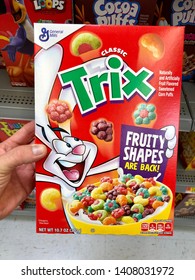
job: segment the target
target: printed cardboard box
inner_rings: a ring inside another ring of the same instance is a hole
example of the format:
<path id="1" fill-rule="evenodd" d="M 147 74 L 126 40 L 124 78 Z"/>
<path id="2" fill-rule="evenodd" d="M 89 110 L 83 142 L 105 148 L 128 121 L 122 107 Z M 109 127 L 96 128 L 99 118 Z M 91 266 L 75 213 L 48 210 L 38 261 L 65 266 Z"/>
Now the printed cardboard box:
<path id="1" fill-rule="evenodd" d="M 22 126 L 28 122 L 30 122 L 26 120 L 12 119 L 10 119 L 0 118 L 0 142 L 2 142 L 9 138 L 11 136 L 19 130 Z M 15 210 L 24 210 L 24 208 L 25 202 L 22 202 L 21 204 L 17 206 Z"/>
<path id="2" fill-rule="evenodd" d="M 22 126 L 28 122 L 30 122 L 26 120 L 12 119 L 8 119 L 0 118 L 0 142 L 2 142 L 7 139 L 7 138 L 11 136 L 21 128 L 22 128 Z"/>
<path id="3" fill-rule="evenodd" d="M 48 149 L 48 155 L 36 165 L 37 233 L 125 234 L 136 235 L 173 235 L 174 205 L 173 198 L 175 191 L 177 159 L 178 130 L 180 107 L 182 60 L 184 28 L 168 27 L 113 26 L 109 25 L 87 25 L 35 24 L 35 98 L 36 142 L 45 144 Z"/>
<path id="4" fill-rule="evenodd" d="M 186 132 L 181 131 L 179 134 L 179 155 L 184 168 L 187 170 L 195 170 L 195 133 L 194 131 Z"/>
<path id="5" fill-rule="evenodd" d="M 177 193 L 176 195 L 176 199 L 178 200 L 177 204 L 175 206 L 175 216 L 178 217 L 195 216 L 195 194 L 193 193 L 189 194 L 185 193 L 186 194 Z"/>
<path id="6" fill-rule="evenodd" d="M 0 52 L 0 69 L 5 69 L 5 64 L 1 51 Z"/>
<path id="7" fill-rule="evenodd" d="M 195 81 L 195 2 L 186 0 L 157 0 L 157 4 L 155 14 L 154 20 L 154 24 L 163 26 L 167 25 L 176 26 L 185 26 L 184 46 L 183 63 L 183 81 Z"/>
<path id="8" fill-rule="evenodd" d="M 34 87 L 34 33 L 33 24 L 36 22 L 42 22 L 59 23 L 72 22 L 72 0 L 1 0 L 0 5 L 0 49 L 2 52 L 3 57 L 10 80 L 12 86 L 21 86 Z"/>
<path id="9" fill-rule="evenodd" d="M 113 25 L 152 25 L 155 8 L 156 0 L 149 1 L 149 3 L 145 1 L 141 0 L 137 1 L 133 1 L 125 0 L 127 1 L 120 0 L 122 1 L 110 0 L 109 1 L 103 0 L 91 0 L 87 1 L 83 0 L 73 0 L 73 9 L 74 23 L 83 24 L 97 24 L 102 25 L 100 24 Z"/>

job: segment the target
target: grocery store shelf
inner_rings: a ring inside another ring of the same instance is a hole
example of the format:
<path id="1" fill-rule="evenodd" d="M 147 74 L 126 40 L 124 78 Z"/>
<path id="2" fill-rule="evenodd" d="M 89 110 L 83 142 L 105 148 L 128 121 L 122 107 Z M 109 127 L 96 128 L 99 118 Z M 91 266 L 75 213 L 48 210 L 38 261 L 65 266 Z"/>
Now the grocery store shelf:
<path id="1" fill-rule="evenodd" d="M 189 112 L 192 119 L 192 126 L 191 130 L 195 131 L 195 83 L 185 82 L 184 81 L 182 86 L 183 90 L 183 94 L 188 108 L 189 108 Z"/>
<path id="2" fill-rule="evenodd" d="M 34 207 L 32 208 L 25 208 L 22 210 L 17 210 L 13 211 L 12 215 L 19 216 L 20 216 L 35 217 L 36 211 Z"/>
<path id="3" fill-rule="evenodd" d="M 185 224 L 185 227 L 195 227 L 195 216 L 187 216 L 185 217 L 175 217 L 174 220 L 174 226 L 184 226 Z"/>
<path id="4" fill-rule="evenodd" d="M 34 119 L 34 90 L 33 88 L 21 87 L 12 87 L 7 73 L 5 70 L 0 70 L 0 117 L 2 118 L 19 119 L 30 120 Z"/>
<path id="5" fill-rule="evenodd" d="M 178 159 L 177 173 L 177 177 L 176 188 L 177 192 L 185 192 L 186 188 L 189 187 L 195 187 L 195 172 L 194 170 L 188 171 L 186 171 L 182 165 L 181 161 L 179 160 Z"/>
<path id="6" fill-rule="evenodd" d="M 193 122 L 190 111 L 189 112 L 189 107 L 186 102 L 186 98 L 185 98 L 183 90 L 182 91 L 181 97 L 180 114 L 180 123 L 179 127 L 180 131 L 187 131 L 185 132 L 191 131 L 193 124 Z"/>

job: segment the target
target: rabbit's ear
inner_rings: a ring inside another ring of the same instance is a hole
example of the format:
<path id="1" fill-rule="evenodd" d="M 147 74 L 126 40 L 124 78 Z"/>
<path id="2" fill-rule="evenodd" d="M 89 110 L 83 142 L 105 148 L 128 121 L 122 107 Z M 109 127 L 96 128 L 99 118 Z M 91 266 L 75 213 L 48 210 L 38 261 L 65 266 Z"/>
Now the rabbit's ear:
<path id="1" fill-rule="evenodd" d="M 47 50 L 41 50 L 37 53 L 35 58 L 36 62 L 35 67 L 35 81 L 36 79 L 35 88 L 35 109 L 36 135 L 44 144 L 51 148 L 53 139 L 56 139 L 56 134 L 50 129 L 49 124 L 48 116 L 45 109 L 50 100 L 50 95 L 57 76 L 60 65 L 62 59 L 63 51 L 60 45 L 56 45 Z M 44 78 L 48 80 L 45 86 L 43 86 L 42 79 Z M 38 96 L 41 92 L 41 98 Z"/>
<path id="2" fill-rule="evenodd" d="M 35 88 L 35 122 L 39 125 L 45 128 L 48 132 L 46 131 L 47 138 L 51 141 L 48 134 L 49 133 L 49 129 L 47 126 L 49 124 L 48 115 L 45 110 L 46 106 L 50 103 L 50 97 L 59 69 L 62 58 L 63 52 L 61 46 L 57 45 L 52 47 L 48 50 L 41 50 L 36 54 L 35 59 L 36 63 L 35 64 L 35 81 L 36 79 Z M 47 79 L 47 83 L 44 83 L 43 87 L 43 79 Z M 41 93 L 41 98 L 39 97 Z"/>
<path id="3" fill-rule="evenodd" d="M 56 134 L 54 133 L 48 125 L 47 126 L 43 126 L 39 124 L 36 124 L 36 137 L 42 141 L 42 143 L 43 143 L 50 148 L 52 148 L 52 141 L 57 138 Z"/>

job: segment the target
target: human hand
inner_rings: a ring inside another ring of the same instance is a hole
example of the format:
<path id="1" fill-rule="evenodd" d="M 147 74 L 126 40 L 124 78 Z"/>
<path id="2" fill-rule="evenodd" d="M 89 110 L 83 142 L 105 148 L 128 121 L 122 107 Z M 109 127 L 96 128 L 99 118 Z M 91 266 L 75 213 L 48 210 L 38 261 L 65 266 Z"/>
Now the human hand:
<path id="1" fill-rule="evenodd" d="M 47 153 L 47 149 L 44 145 L 40 144 L 33 144 L 33 140 L 35 135 L 35 125 L 33 121 L 25 125 L 13 135 L 6 140 L 0 144 L 0 219 L 2 219 L 9 215 L 13 210 L 25 200 L 32 191 L 35 185 L 35 162 L 44 157 Z"/>

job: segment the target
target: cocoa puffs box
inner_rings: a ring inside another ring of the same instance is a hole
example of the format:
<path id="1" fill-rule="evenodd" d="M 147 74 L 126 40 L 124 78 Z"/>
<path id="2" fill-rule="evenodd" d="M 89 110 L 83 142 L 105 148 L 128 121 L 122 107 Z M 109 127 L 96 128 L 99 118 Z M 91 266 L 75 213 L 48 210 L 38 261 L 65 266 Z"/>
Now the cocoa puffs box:
<path id="1" fill-rule="evenodd" d="M 184 29 L 179 27 L 157 27 L 89 25 L 53 24 L 35 24 L 35 100 L 36 142 L 47 145 L 48 155 L 36 165 L 36 224 L 38 233 L 83 234 L 116 234 L 173 236 L 174 208 L 173 198 L 175 194 L 178 136 L 180 105 L 182 62 Z"/>

